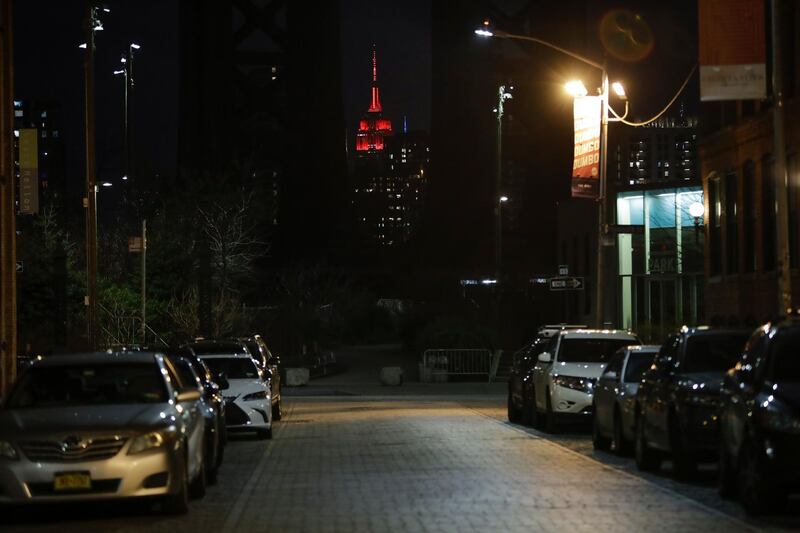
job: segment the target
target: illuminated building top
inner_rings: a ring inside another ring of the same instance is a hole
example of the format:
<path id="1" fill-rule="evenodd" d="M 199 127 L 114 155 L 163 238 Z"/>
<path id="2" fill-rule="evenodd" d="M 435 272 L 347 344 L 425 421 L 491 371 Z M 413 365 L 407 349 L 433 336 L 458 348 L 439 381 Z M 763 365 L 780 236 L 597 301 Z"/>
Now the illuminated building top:
<path id="1" fill-rule="evenodd" d="M 380 100 L 379 88 L 377 82 L 377 63 L 375 47 L 373 45 L 372 66 L 373 74 L 372 78 L 371 97 L 371 102 L 366 114 L 359 122 L 358 132 L 356 136 L 356 152 L 368 152 L 383 151 L 385 148 L 384 137 L 393 133 L 390 119 L 382 118 L 382 106 Z"/>

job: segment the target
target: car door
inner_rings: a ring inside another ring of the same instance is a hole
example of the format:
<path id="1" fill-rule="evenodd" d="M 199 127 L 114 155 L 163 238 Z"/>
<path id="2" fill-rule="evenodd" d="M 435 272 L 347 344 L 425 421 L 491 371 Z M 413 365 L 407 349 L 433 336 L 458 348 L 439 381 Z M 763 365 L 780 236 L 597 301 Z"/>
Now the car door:
<path id="1" fill-rule="evenodd" d="M 180 413 L 185 426 L 187 435 L 188 455 L 193 460 L 189 470 L 193 472 L 203 463 L 204 455 L 205 424 L 203 411 L 205 406 L 200 380 L 187 360 L 181 357 L 170 357 L 166 359 L 167 368 L 171 381 L 179 383 L 178 392 L 190 390 L 197 390 L 200 394 L 200 400 L 194 401 L 182 402 L 178 404 Z"/>
<path id="2" fill-rule="evenodd" d="M 639 404 L 644 420 L 644 429 L 646 440 L 660 448 L 663 448 L 662 444 L 665 440 L 666 415 L 664 411 L 664 402 L 670 374 L 673 370 L 681 345 L 681 335 L 673 335 L 667 339 L 656 357 L 653 367 L 646 372 L 640 385 L 638 394 Z"/>
<path id="3" fill-rule="evenodd" d="M 624 361 L 626 356 L 629 352 L 629 348 L 619 348 L 612 356 L 603 372 L 598 380 L 594 393 L 594 400 L 595 408 L 594 415 L 601 430 L 610 433 L 613 429 L 613 420 L 614 406 L 616 399 Z"/>
<path id="4" fill-rule="evenodd" d="M 546 348 L 542 350 L 536 356 L 536 360 L 534 361 L 533 374 L 535 393 L 535 398 L 536 408 L 541 411 L 544 411 L 546 407 L 546 400 L 547 378 L 552 367 L 552 363 L 559 345 L 561 335 L 555 335 L 545 344 Z M 551 363 L 544 363 L 538 360 L 539 355 L 545 352 L 549 352 L 551 356 Z"/>
<path id="5" fill-rule="evenodd" d="M 763 375 L 769 344 L 769 338 L 762 329 L 758 329 L 753 335 L 747 345 L 740 364 L 725 378 L 726 384 L 723 388 L 723 408 L 721 414 L 721 438 L 735 458 L 744 438 L 747 422 L 754 408 L 757 384 Z"/>

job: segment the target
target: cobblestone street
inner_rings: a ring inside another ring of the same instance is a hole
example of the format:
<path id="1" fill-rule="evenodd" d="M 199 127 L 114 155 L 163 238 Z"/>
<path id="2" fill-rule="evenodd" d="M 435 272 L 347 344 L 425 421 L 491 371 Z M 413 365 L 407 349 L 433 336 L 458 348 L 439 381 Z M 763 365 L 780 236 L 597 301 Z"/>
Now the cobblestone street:
<path id="1" fill-rule="evenodd" d="M 789 530 L 798 525 L 793 517 L 762 523 L 749 522 L 733 509 L 703 504 L 703 495 L 714 490 L 708 487 L 672 487 L 660 477 L 644 478 L 600 457 L 595 460 L 579 443 L 589 440 L 584 436 L 561 436 L 555 441 L 504 420 L 503 398 L 496 394 L 465 399 L 461 396 L 361 397 L 296 397 L 286 400 L 286 417 L 277 427 L 273 441 L 252 440 L 243 436 L 229 443 L 226 460 L 218 485 L 210 487 L 205 499 L 193 502 L 188 516 L 168 519 L 143 506 L 118 504 L 24 510 L 10 531 L 333 531 L 745 531 L 772 527 Z"/>

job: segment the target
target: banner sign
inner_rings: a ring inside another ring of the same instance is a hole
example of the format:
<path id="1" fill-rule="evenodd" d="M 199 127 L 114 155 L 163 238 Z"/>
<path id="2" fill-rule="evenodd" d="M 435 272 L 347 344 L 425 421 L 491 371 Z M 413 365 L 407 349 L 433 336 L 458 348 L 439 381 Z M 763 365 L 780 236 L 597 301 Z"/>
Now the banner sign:
<path id="1" fill-rule="evenodd" d="M 700 82 L 701 101 L 756 99 L 765 99 L 767 94 L 766 73 L 766 50 L 764 0 L 699 0 L 698 6 Z"/>
<path id="2" fill-rule="evenodd" d="M 39 190 L 38 167 L 38 130 L 34 128 L 19 129 L 19 166 L 20 170 L 19 187 L 19 208 L 20 214 L 38 214 L 39 210 Z"/>
<path id="3" fill-rule="evenodd" d="M 601 111 L 602 99 L 598 96 L 584 96 L 574 98 L 574 155 L 571 192 L 573 197 L 592 198 L 599 198 L 599 170 L 601 119 Z"/>

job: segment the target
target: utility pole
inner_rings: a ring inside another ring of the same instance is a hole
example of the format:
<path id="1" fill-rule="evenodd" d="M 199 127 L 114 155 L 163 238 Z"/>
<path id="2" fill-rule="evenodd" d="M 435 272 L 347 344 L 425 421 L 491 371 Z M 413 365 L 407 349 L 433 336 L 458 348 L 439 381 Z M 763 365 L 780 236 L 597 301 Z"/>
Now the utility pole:
<path id="1" fill-rule="evenodd" d="M 605 281 L 605 256 L 604 241 L 606 237 L 606 215 L 608 190 L 607 176 L 608 115 L 609 97 L 609 84 L 605 61 L 602 68 L 601 109 L 601 126 L 600 147 L 599 178 L 600 196 L 598 200 L 598 230 L 597 243 L 595 293 L 596 325 L 599 329 L 605 326 L 604 316 L 605 307 L 604 303 L 605 295 L 604 285 Z"/>
<path id="2" fill-rule="evenodd" d="M 778 0 L 771 0 L 772 56 L 773 114 L 773 140 L 774 170 L 777 211 L 776 224 L 778 251 L 777 265 L 778 271 L 778 315 L 784 315 L 792 306 L 792 292 L 789 245 L 788 196 L 788 179 L 786 158 L 785 114 L 784 89 L 783 56 L 781 45 L 780 19 L 782 2 Z"/>
<path id="3" fill-rule="evenodd" d="M 0 170 L 0 395 L 5 395 L 14 381 L 16 372 L 17 336 L 16 263 L 16 236 L 15 178 L 13 136 L 14 117 L 13 108 L 13 67 L 12 0 L 0 0 Z"/>
<path id="4" fill-rule="evenodd" d="M 147 232 L 146 219 L 142 219 L 141 236 L 142 241 L 141 260 L 141 330 L 142 344 L 146 346 L 146 262 L 147 240 Z"/>
<path id="5" fill-rule="evenodd" d="M 86 180 L 86 196 L 84 200 L 86 232 L 86 262 L 87 292 L 85 300 L 86 312 L 88 345 L 90 350 L 96 350 L 98 341 L 97 334 L 97 217 L 96 204 L 97 194 L 95 156 L 94 64 L 95 40 L 95 32 L 100 23 L 96 16 L 97 9 L 92 0 L 87 0 L 87 6 L 85 23 L 86 39 L 86 51 L 84 59 L 85 93 Z"/>

